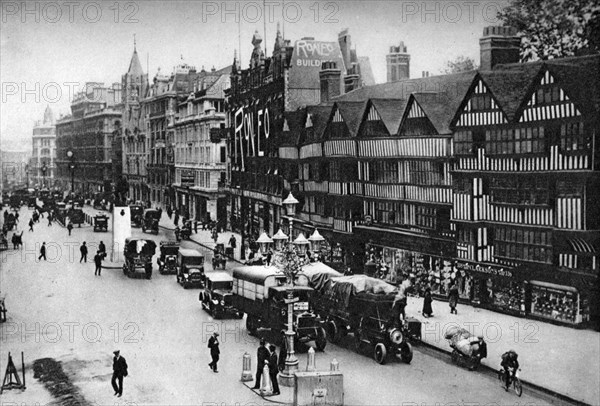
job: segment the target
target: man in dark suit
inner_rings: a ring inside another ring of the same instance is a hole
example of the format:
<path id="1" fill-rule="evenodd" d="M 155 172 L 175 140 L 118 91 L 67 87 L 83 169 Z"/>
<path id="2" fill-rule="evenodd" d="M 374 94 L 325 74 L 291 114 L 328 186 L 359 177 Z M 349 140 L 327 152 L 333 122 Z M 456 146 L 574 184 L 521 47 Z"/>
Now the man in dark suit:
<path id="1" fill-rule="evenodd" d="M 113 373 L 111 383 L 115 393 L 113 394 L 121 398 L 123 390 L 123 377 L 128 375 L 127 367 L 128 368 L 126 361 L 123 357 L 120 356 L 120 350 L 114 351 L 113 366 Z"/>
<path id="2" fill-rule="evenodd" d="M 269 361 L 269 352 L 265 345 L 267 344 L 264 338 L 260 338 L 260 345 L 257 351 L 257 368 L 255 384 L 252 389 L 260 389 L 260 384 L 264 366 L 265 366 L 265 361 Z"/>
<path id="3" fill-rule="evenodd" d="M 210 348 L 210 352 L 212 360 L 212 362 L 208 364 L 211 369 L 216 373 L 218 372 L 217 368 L 217 364 L 219 360 L 220 351 L 219 348 L 219 343 L 218 339 L 219 333 L 215 332 L 211 337 L 208 342 L 208 348 Z"/>
<path id="4" fill-rule="evenodd" d="M 273 395 L 279 395 L 280 391 L 277 378 L 278 372 L 278 357 L 275 345 L 270 344 L 269 348 L 270 352 L 269 360 L 269 373 L 273 388 Z"/>
<path id="5" fill-rule="evenodd" d="M 96 265 L 95 271 L 95 275 L 101 276 L 102 263 L 103 255 L 101 252 L 102 251 L 97 251 L 97 253 L 94 257 L 95 267 Z"/>

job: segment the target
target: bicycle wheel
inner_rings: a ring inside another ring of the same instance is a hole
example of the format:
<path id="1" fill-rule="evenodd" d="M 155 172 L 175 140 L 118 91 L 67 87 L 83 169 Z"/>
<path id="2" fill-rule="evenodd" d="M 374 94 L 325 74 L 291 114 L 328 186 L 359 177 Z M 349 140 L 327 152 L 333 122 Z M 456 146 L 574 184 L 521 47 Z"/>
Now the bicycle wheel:
<path id="1" fill-rule="evenodd" d="M 514 380 L 513 385 L 516 395 L 520 397 L 522 394 L 522 386 L 521 382 L 518 377 L 517 379 L 515 376 Z"/>

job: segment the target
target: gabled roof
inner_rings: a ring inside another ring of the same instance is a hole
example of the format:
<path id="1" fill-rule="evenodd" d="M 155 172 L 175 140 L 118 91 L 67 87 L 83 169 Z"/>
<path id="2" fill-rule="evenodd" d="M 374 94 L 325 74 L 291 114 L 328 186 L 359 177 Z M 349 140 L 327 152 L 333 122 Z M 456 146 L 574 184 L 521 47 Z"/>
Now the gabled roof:
<path id="1" fill-rule="evenodd" d="M 306 119 L 306 112 L 303 110 L 298 110 L 296 111 L 292 111 L 284 112 L 284 119 L 287 121 L 288 127 L 290 131 L 282 131 L 281 139 L 278 145 L 281 146 L 297 146 L 301 141 L 301 137 L 303 133 L 304 126 Z"/>
<path id="2" fill-rule="evenodd" d="M 520 105 L 528 92 L 534 79 L 538 75 L 541 66 L 537 64 L 520 64 L 519 68 L 507 70 L 481 71 L 479 75 L 492 93 L 509 122 L 513 121 Z"/>
<path id="3" fill-rule="evenodd" d="M 308 114 L 311 114 L 311 119 L 313 124 L 313 128 L 315 139 L 322 139 L 325 130 L 332 110 L 332 104 L 322 104 L 320 105 L 307 106 L 306 110 Z M 301 124 L 304 126 L 304 123 Z"/>
<path id="4" fill-rule="evenodd" d="M 426 78 L 406 79 L 398 81 L 362 87 L 333 99 L 333 101 L 360 101 L 370 99 L 407 99 L 412 93 L 427 92 L 437 92 L 448 93 L 452 96 L 457 98 L 462 99 L 472 82 L 477 72 L 475 71 L 469 71 L 454 74 L 424 77 Z"/>
<path id="5" fill-rule="evenodd" d="M 446 93 L 414 93 L 411 97 L 415 99 L 433 126 L 439 134 L 450 134 L 451 132 L 449 125 L 460 105 L 461 99 L 458 97 L 452 97 Z"/>
<path id="6" fill-rule="evenodd" d="M 394 135 L 397 134 L 404 111 L 407 105 L 407 100 L 403 99 L 371 99 L 370 101 L 378 113 L 390 135 Z"/>
<path id="7" fill-rule="evenodd" d="M 339 110 L 342 117 L 349 131 L 351 137 L 355 137 L 357 135 L 363 116 L 365 110 L 367 105 L 367 101 L 339 101 L 334 104 Z"/>

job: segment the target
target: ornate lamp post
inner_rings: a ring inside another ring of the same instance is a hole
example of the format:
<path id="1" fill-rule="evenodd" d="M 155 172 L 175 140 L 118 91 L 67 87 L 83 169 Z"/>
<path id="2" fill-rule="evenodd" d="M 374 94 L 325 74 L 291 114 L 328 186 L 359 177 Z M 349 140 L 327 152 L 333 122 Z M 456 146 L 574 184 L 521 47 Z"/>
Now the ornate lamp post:
<path id="1" fill-rule="evenodd" d="M 313 253 L 317 254 L 319 253 L 321 249 L 321 245 L 325 240 L 325 238 L 320 234 L 316 228 L 315 229 L 313 233 L 308 239 L 308 240 L 311 244 L 311 249 Z"/>
<path id="2" fill-rule="evenodd" d="M 256 241 L 259 245 L 262 256 L 263 255 L 267 254 L 270 244 L 274 243 L 273 242 L 273 238 L 272 240 L 264 231 Z"/>
<path id="3" fill-rule="evenodd" d="M 74 154 L 72 150 L 68 150 L 67 152 L 67 156 L 70 160 L 68 166 L 70 170 L 71 174 L 71 194 L 74 194 L 74 175 L 75 165 L 74 158 Z"/>
<path id="4" fill-rule="evenodd" d="M 46 186 L 46 177 L 47 167 L 46 163 L 44 163 L 41 169 L 42 175 L 43 177 L 42 188 L 45 188 Z"/>

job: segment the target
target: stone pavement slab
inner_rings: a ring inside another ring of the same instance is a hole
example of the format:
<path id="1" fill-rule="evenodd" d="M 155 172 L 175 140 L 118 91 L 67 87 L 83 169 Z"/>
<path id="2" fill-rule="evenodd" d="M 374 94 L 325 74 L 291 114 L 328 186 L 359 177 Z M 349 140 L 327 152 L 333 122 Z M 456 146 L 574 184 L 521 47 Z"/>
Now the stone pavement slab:
<path id="1" fill-rule="evenodd" d="M 421 314 L 423 298 L 409 297 L 406 314 L 422 321 L 422 341 L 446 351 L 451 351 L 448 341 L 444 337 L 444 333 L 452 326 L 458 325 L 476 334 L 483 334 L 488 345 L 488 358 L 483 360 L 483 364 L 493 369 L 500 368 L 500 355 L 513 348 L 519 355 L 522 380 L 591 405 L 600 405 L 600 332 L 576 329 L 535 320 L 529 320 L 466 305 L 458 304 L 458 315 L 452 315 L 447 302 L 433 301 L 433 317 L 427 318 Z"/>

